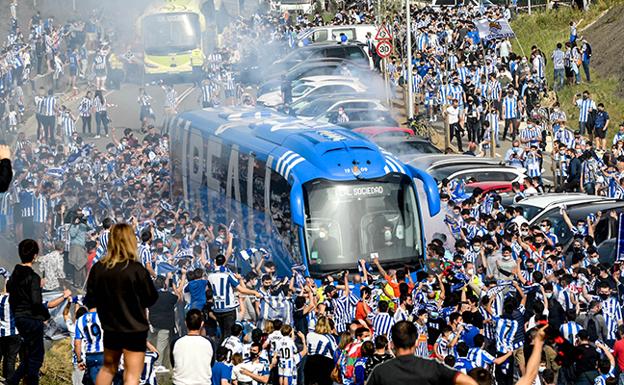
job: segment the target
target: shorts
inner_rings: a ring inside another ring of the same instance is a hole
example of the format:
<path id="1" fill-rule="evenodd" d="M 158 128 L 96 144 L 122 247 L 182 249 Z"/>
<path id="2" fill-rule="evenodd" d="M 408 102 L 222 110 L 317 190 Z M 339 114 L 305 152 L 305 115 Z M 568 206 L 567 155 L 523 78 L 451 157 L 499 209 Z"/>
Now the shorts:
<path id="1" fill-rule="evenodd" d="M 606 136 L 606 131 L 608 130 L 604 130 L 601 128 L 594 128 L 594 136 L 597 138 L 604 139 Z"/>
<path id="2" fill-rule="evenodd" d="M 227 89 L 225 91 L 225 97 L 227 98 L 231 98 L 235 96 L 235 90 L 231 90 Z"/>
<path id="3" fill-rule="evenodd" d="M 296 375 L 296 366 L 295 368 L 289 367 L 284 367 L 280 366 L 278 366 L 278 376 L 281 377 L 286 378 L 290 378 Z"/>
<path id="4" fill-rule="evenodd" d="M 78 76 L 77 75 L 77 67 L 75 67 L 71 66 L 69 70 L 71 78 L 72 77 Z"/>
<path id="5" fill-rule="evenodd" d="M 104 332 L 103 340 L 104 348 L 116 351 L 126 350 L 134 352 L 145 352 L 147 347 L 146 345 L 147 339 L 148 331 L 140 332 L 132 332 L 128 333 L 109 331 Z"/>

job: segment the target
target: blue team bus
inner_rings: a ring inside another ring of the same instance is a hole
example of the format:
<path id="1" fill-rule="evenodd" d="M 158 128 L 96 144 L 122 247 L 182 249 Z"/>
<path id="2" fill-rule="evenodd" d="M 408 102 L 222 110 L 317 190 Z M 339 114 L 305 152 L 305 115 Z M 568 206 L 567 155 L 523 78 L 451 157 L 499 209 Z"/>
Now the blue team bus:
<path id="1" fill-rule="evenodd" d="M 269 250 L 279 272 L 286 273 L 295 265 L 305 266 L 307 273 L 314 277 L 357 266 L 358 259 L 378 256 L 383 265 L 413 265 L 424 258 L 425 244 L 422 219 L 415 179 L 421 180 L 431 216 L 440 210 L 438 189 L 435 180 L 425 172 L 402 163 L 395 157 L 356 133 L 331 125 L 305 121 L 270 110 L 251 108 L 220 108 L 184 112 L 165 123 L 164 131 L 170 134 L 172 174 L 172 197 L 174 202 L 182 202 L 192 215 L 198 215 L 210 223 L 233 223 L 239 249 L 262 248 Z"/>

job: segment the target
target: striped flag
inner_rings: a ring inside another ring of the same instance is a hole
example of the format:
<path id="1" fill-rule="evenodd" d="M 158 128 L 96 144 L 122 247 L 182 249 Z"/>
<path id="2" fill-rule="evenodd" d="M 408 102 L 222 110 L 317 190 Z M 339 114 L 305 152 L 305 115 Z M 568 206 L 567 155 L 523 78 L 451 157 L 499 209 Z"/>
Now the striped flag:
<path id="1" fill-rule="evenodd" d="M 260 252 L 263 257 L 269 254 L 267 250 L 263 248 L 249 248 L 247 249 L 241 250 L 238 254 L 243 260 L 247 261 L 257 253 Z"/>
<path id="2" fill-rule="evenodd" d="M 46 175 L 51 176 L 57 178 L 62 178 L 64 175 L 66 171 L 66 168 L 62 167 L 50 167 L 45 170 Z"/>
<path id="3" fill-rule="evenodd" d="M 184 258 L 193 257 L 193 252 L 192 248 L 183 248 L 177 252 L 174 258 L 177 259 Z"/>
<path id="4" fill-rule="evenodd" d="M 624 228 L 623 213 L 620 213 L 618 217 L 618 226 L 617 241 L 617 245 L 616 260 L 620 261 L 624 259 Z"/>

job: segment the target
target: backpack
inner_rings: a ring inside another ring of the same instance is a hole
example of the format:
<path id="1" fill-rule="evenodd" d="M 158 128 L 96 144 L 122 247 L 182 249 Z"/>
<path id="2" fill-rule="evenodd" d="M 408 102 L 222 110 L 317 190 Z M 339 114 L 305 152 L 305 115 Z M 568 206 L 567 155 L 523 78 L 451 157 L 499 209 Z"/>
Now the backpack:
<path id="1" fill-rule="evenodd" d="M 587 330 L 590 341 L 600 340 L 601 339 L 599 335 L 598 328 L 598 322 L 596 321 L 594 316 L 590 316 L 588 315 L 584 321 L 582 326 L 586 330 Z"/>

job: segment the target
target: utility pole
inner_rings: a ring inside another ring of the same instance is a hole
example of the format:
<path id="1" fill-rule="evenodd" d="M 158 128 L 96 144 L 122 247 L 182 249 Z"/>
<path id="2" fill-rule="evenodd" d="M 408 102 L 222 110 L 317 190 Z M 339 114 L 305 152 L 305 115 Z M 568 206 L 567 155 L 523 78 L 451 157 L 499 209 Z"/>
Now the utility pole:
<path id="1" fill-rule="evenodd" d="M 413 118 L 414 114 L 413 91 L 412 59 L 412 39 L 411 16 L 411 7 L 410 0 L 406 0 L 407 27 L 407 85 L 408 89 L 407 114 L 408 119 Z"/>

